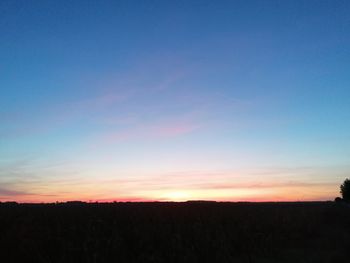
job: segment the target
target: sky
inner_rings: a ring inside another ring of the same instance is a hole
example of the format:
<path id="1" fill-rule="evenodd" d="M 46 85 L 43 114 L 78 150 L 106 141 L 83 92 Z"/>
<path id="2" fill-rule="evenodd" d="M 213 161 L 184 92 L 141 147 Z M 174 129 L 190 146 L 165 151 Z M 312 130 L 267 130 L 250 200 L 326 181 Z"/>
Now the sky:
<path id="1" fill-rule="evenodd" d="M 198 200 L 235 201 L 295 201 L 332 200 L 339 195 L 339 186 L 350 173 L 350 2 L 335 0 L 238 1 L 180 0 L 77 1 L 1 0 L 0 5 L 0 201 L 37 202 L 51 202 L 72 200 L 95 201 L 175 201 Z"/>

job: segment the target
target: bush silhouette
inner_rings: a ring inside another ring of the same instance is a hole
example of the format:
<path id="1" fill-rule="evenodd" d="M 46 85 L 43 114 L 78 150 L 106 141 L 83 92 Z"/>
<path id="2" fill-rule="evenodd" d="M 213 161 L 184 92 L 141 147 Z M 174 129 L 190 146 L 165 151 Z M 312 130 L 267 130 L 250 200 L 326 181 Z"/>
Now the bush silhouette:
<path id="1" fill-rule="evenodd" d="M 336 197 L 334 201 L 337 203 L 339 203 L 343 202 L 343 199 L 339 197 Z"/>
<path id="2" fill-rule="evenodd" d="M 350 179 L 347 178 L 341 185 L 340 188 L 340 192 L 343 198 L 343 200 L 347 201 L 348 203 L 350 200 Z"/>

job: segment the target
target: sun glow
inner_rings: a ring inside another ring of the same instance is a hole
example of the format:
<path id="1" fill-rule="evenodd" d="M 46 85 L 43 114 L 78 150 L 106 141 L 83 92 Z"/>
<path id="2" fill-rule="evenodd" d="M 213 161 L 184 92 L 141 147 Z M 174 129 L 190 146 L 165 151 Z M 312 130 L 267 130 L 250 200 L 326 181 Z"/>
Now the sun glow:
<path id="1" fill-rule="evenodd" d="M 169 192 L 163 195 L 164 200 L 173 201 L 186 201 L 190 198 L 190 194 L 186 192 L 182 191 L 175 191 L 173 192 Z"/>

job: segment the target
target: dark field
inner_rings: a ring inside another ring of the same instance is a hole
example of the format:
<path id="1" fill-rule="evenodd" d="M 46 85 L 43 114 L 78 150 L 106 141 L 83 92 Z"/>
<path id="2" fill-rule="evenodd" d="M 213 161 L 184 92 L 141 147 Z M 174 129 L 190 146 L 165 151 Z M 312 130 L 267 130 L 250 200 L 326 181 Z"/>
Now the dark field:
<path id="1" fill-rule="evenodd" d="M 101 204 L 74 204 L 18 205 L 0 204 L 0 242 L 1 262 L 173 262 L 335 262 L 350 262 L 350 209 L 343 205 L 330 202 L 304 203 L 213 203 L 191 202 L 187 203 L 127 203 Z"/>

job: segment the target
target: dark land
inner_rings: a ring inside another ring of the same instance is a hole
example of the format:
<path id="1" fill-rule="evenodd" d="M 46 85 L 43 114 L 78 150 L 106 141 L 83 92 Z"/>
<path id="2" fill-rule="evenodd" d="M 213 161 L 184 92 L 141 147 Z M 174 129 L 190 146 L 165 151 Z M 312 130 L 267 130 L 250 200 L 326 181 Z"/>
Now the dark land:
<path id="1" fill-rule="evenodd" d="M 46 262 L 88 262 L 239 262 L 256 263 L 281 262 L 334 262 L 350 262 L 350 209 L 347 205 L 330 202 L 292 203 L 220 203 L 213 202 L 156 203 L 88 203 L 73 202 L 56 204 L 26 204 L 0 203 L 0 262 Z"/>

